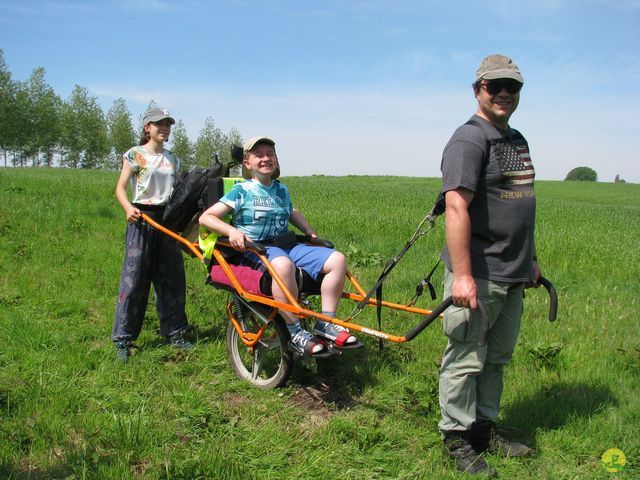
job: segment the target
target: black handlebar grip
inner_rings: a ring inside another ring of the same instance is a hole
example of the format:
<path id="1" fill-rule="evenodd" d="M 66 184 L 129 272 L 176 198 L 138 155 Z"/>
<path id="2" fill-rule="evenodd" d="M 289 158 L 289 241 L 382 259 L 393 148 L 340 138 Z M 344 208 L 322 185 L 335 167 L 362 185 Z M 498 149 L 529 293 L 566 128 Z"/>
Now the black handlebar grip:
<path id="1" fill-rule="evenodd" d="M 309 235 L 296 235 L 297 241 L 300 243 L 307 243 L 328 248 L 334 248 L 334 244 L 331 241 L 319 238 L 313 238 Z"/>
<path id="2" fill-rule="evenodd" d="M 453 299 L 449 296 L 440 304 L 415 327 L 405 334 L 406 341 L 410 341 L 420 333 L 451 305 L 453 304 Z M 480 301 L 478 304 L 481 314 L 480 325 L 480 333 L 479 346 L 486 346 L 489 330 L 489 318 L 487 309 Z"/>
<path id="3" fill-rule="evenodd" d="M 543 277 L 539 277 L 538 283 L 544 286 L 548 293 L 550 297 L 550 301 L 549 314 L 548 318 L 550 322 L 556 321 L 557 313 L 558 301 L 557 294 L 556 290 L 552 283 L 547 279 Z"/>
<path id="4" fill-rule="evenodd" d="M 443 312 L 450 306 L 453 304 L 453 299 L 449 296 L 440 304 L 432 310 L 430 314 L 423 318 L 418 325 L 405 334 L 406 341 L 409 341 L 416 337 L 420 333 L 430 324 Z"/>
<path id="5" fill-rule="evenodd" d="M 266 249 L 264 245 L 263 244 L 246 241 L 244 246 L 248 249 L 252 249 L 256 252 L 262 254 L 266 254 Z M 217 240 L 223 243 L 229 244 L 229 240 L 228 237 L 220 236 Z"/>

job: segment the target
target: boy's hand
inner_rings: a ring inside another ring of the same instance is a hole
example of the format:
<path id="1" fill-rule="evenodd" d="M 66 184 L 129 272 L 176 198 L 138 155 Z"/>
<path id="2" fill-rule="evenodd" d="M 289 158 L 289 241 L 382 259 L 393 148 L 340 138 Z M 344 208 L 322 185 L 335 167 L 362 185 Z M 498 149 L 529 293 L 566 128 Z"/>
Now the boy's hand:
<path id="1" fill-rule="evenodd" d="M 241 252 L 246 252 L 245 239 L 245 235 L 235 228 L 234 230 L 230 232 L 229 237 L 229 242 L 232 248 Z"/>

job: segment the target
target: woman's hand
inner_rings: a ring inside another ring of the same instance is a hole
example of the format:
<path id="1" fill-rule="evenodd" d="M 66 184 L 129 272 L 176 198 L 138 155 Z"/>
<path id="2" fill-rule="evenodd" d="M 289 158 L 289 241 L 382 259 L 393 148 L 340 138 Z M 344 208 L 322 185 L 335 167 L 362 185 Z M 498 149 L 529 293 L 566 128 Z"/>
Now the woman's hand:
<path id="1" fill-rule="evenodd" d="M 140 210 L 131 204 L 128 208 L 127 206 L 126 212 L 127 222 L 136 224 L 140 218 L 141 214 Z"/>

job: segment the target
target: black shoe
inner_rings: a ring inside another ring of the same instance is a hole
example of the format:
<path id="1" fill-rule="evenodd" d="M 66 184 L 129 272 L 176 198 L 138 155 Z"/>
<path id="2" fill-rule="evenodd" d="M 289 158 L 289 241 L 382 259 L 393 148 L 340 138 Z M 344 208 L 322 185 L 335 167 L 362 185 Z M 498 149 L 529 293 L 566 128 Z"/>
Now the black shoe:
<path id="1" fill-rule="evenodd" d="M 531 448 L 521 443 L 509 441 L 500 435 L 494 422 L 487 420 L 480 420 L 473 423 L 470 438 L 474 449 L 479 453 L 486 452 L 499 455 L 506 457 L 523 457 L 531 455 L 533 451 Z"/>
<path id="2" fill-rule="evenodd" d="M 492 478 L 497 476 L 497 472 L 487 464 L 483 458 L 474 450 L 468 438 L 469 436 L 468 432 L 462 431 L 450 431 L 445 433 L 443 452 L 443 457 L 455 462 L 458 470 L 473 475 L 482 475 Z"/>
<path id="3" fill-rule="evenodd" d="M 124 340 L 115 342 L 114 343 L 116 350 L 116 361 L 124 363 L 128 362 L 130 354 L 131 342 L 127 340 Z"/>
<path id="4" fill-rule="evenodd" d="M 193 344 L 183 337 L 183 332 L 179 332 L 168 336 L 168 343 L 175 348 L 185 350 L 189 350 L 194 348 Z"/>

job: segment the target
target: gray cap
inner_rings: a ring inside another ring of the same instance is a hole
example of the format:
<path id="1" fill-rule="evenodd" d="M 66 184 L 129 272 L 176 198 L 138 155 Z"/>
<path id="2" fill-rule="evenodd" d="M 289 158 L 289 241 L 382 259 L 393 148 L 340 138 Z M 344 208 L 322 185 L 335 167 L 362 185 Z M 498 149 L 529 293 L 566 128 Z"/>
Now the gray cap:
<path id="1" fill-rule="evenodd" d="M 158 122 L 166 119 L 170 120 L 171 124 L 176 124 L 175 120 L 166 109 L 158 108 L 150 108 L 144 113 L 143 120 L 143 125 L 146 125 L 151 122 Z"/>
<path id="2" fill-rule="evenodd" d="M 245 155 L 249 152 L 258 144 L 267 144 L 271 146 L 275 147 L 275 141 L 265 136 L 256 136 L 246 141 L 243 146 L 243 151 Z M 253 178 L 250 170 L 246 168 L 243 161 L 242 168 L 242 174 L 243 178 L 248 179 Z M 271 177 L 273 179 L 277 179 L 280 175 L 279 164 Z"/>
<path id="3" fill-rule="evenodd" d="M 524 83 L 524 79 L 517 65 L 509 57 L 499 54 L 493 54 L 484 58 L 476 72 L 476 81 L 483 79 L 488 79 L 486 80 L 506 78 L 515 80 L 521 83 Z"/>

